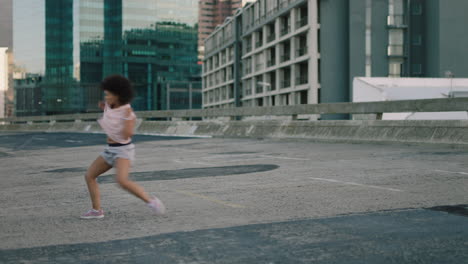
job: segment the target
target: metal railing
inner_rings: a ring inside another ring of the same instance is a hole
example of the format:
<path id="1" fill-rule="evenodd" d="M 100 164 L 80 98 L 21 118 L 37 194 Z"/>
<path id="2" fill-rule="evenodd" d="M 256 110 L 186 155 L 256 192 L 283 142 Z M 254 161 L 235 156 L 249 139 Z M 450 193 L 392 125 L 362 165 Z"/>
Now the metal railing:
<path id="1" fill-rule="evenodd" d="M 303 47 L 296 50 L 296 56 L 299 57 L 307 54 L 307 47 Z"/>
<path id="2" fill-rule="evenodd" d="M 302 27 L 307 25 L 308 23 L 308 17 L 306 16 L 302 18 L 296 22 L 296 28 L 298 29 Z"/>
<path id="3" fill-rule="evenodd" d="M 291 27 L 290 29 L 290 26 L 287 27 L 282 29 L 281 32 L 281 36 L 287 35 L 290 31 Z"/>
<path id="4" fill-rule="evenodd" d="M 296 85 L 298 85 L 307 84 L 308 82 L 308 76 L 299 76 L 301 77 L 297 77 L 296 80 Z"/>
<path id="5" fill-rule="evenodd" d="M 263 67 L 264 64 L 263 63 L 260 63 L 256 64 L 256 68 L 255 66 L 256 71 L 259 71 L 264 68 Z"/>
<path id="6" fill-rule="evenodd" d="M 387 26 L 391 28 L 407 28 L 408 26 L 406 22 L 406 19 L 404 15 L 393 15 L 387 17 Z"/>
<path id="7" fill-rule="evenodd" d="M 290 55 L 288 54 L 284 55 L 282 55 L 281 58 L 281 62 L 285 62 L 290 60 Z"/>
<path id="8" fill-rule="evenodd" d="M 281 82 L 281 88 L 289 88 L 291 85 L 291 81 L 289 80 L 285 80 Z"/>
<path id="9" fill-rule="evenodd" d="M 275 34 L 272 34 L 267 37 L 267 42 L 271 42 L 271 41 L 275 40 L 276 36 Z"/>
<path id="10" fill-rule="evenodd" d="M 257 41 L 255 47 L 258 48 L 262 46 L 263 45 L 262 41 Z"/>
<path id="11" fill-rule="evenodd" d="M 390 57 L 404 57 L 405 55 L 405 49 L 404 45 L 400 44 L 401 45 L 388 45 L 387 54 Z"/>
<path id="12" fill-rule="evenodd" d="M 143 119 L 166 118 L 214 117 L 257 116 L 280 116 L 316 114 L 372 114 L 393 113 L 416 112 L 463 112 L 468 111 L 468 98 L 462 98 L 423 99 L 415 100 L 388 101 L 370 102 L 346 103 L 329 103 L 286 106 L 250 107 L 225 108 L 221 109 L 203 109 L 181 110 L 149 111 L 140 111 L 136 113 L 138 117 Z M 11 124 L 69 122 L 94 121 L 102 115 L 102 113 L 90 113 L 88 114 L 54 115 L 52 116 L 36 116 L 5 118 L 0 119 L 0 124 L 4 123 Z"/>
<path id="13" fill-rule="evenodd" d="M 259 93 L 263 93 L 264 89 L 263 85 L 257 84 L 256 87 L 256 93 L 259 94 Z"/>
<path id="14" fill-rule="evenodd" d="M 267 67 L 271 67 L 275 65 L 275 59 L 274 58 L 267 61 Z"/>

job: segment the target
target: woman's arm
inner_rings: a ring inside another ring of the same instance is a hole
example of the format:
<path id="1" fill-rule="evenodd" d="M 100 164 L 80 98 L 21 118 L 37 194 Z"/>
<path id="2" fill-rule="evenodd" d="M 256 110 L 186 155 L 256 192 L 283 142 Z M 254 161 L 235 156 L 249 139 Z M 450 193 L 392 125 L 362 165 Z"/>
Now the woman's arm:
<path id="1" fill-rule="evenodd" d="M 105 108 L 105 102 L 103 101 L 99 101 L 98 103 L 98 107 L 102 110 L 106 109 Z"/>
<path id="2" fill-rule="evenodd" d="M 126 117 L 124 120 L 124 124 L 123 135 L 125 138 L 129 138 L 133 136 L 134 132 L 135 122 L 136 119 L 131 108 L 128 108 L 126 115 Z"/>

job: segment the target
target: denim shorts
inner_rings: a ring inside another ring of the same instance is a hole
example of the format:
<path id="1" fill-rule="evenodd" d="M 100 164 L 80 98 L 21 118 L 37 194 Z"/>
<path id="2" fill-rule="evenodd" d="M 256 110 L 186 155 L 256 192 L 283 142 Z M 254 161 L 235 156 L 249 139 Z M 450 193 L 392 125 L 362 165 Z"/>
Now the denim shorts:
<path id="1" fill-rule="evenodd" d="M 135 146 L 133 143 L 131 144 L 120 146 L 107 146 L 104 151 L 100 154 L 101 158 L 102 156 L 106 162 L 107 163 L 113 167 L 115 166 L 115 161 L 119 158 L 128 159 L 132 163 L 134 162 L 135 158 Z"/>

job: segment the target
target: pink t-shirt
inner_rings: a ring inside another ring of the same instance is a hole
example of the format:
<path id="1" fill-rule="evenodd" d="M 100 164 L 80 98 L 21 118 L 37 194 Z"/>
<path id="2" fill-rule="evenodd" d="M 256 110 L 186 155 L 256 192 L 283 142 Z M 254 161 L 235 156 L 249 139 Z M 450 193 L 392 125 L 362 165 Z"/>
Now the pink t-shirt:
<path id="1" fill-rule="evenodd" d="M 127 143 L 131 142 L 131 138 L 125 138 L 123 134 L 124 124 L 125 120 L 131 120 L 136 118 L 136 115 L 132 112 L 128 117 L 128 109 L 132 107 L 128 104 L 112 109 L 106 102 L 104 110 L 104 113 L 101 119 L 98 120 L 98 122 L 109 138 L 116 142 L 123 144 L 127 144 Z"/>

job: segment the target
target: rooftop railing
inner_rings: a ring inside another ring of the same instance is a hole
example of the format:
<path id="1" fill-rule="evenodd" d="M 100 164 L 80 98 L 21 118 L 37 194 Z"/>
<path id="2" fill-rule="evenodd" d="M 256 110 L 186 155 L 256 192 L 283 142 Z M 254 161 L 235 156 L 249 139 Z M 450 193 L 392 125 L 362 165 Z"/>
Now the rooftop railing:
<path id="1" fill-rule="evenodd" d="M 384 113 L 425 112 L 463 112 L 468 111 L 468 97 L 458 98 L 424 99 L 414 100 L 390 101 L 346 103 L 329 103 L 286 106 L 250 107 L 227 108 L 184 110 L 146 111 L 140 111 L 136 113 L 138 117 L 143 119 L 168 118 L 212 117 L 265 116 L 289 116 L 315 114 L 377 114 L 378 116 Z M 87 114 L 53 115 L 49 116 L 36 116 L 5 118 L 0 119 L 0 124 L 43 123 L 94 121 L 102 115 L 101 113 L 89 113 Z"/>

